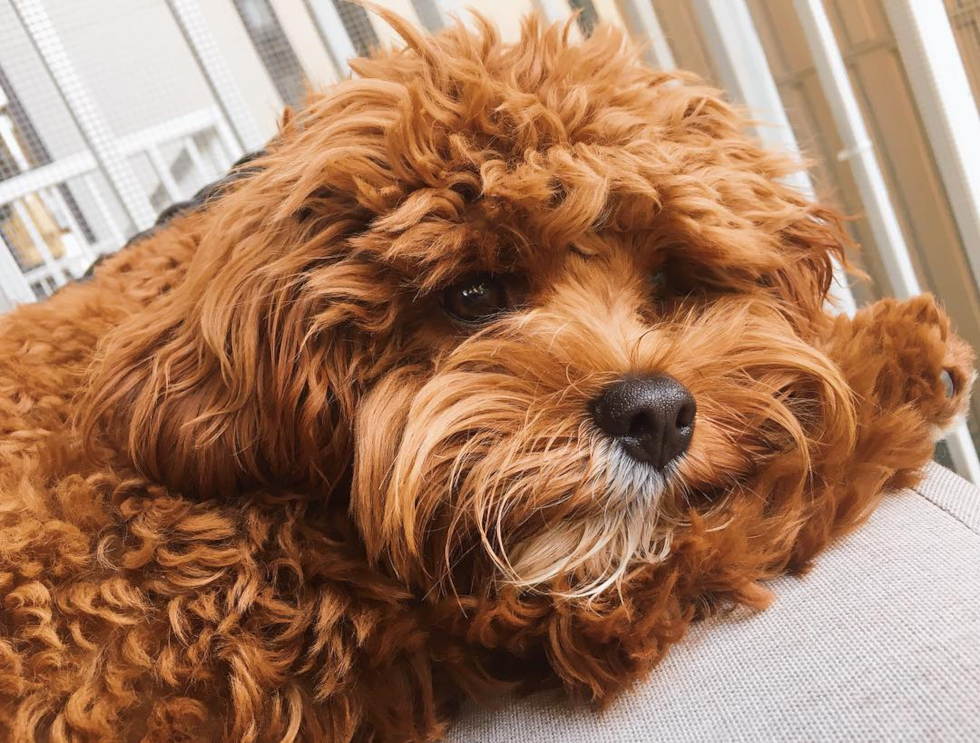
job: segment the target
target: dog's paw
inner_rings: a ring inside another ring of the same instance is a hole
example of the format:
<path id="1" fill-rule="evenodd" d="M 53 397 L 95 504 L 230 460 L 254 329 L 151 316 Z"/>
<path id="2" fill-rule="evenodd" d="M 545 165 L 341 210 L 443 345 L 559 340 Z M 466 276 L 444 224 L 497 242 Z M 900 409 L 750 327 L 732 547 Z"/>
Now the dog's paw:
<path id="1" fill-rule="evenodd" d="M 939 376 L 943 388 L 946 404 L 939 414 L 939 422 L 933 424 L 933 438 L 938 441 L 966 416 L 970 402 L 971 391 L 978 374 L 974 366 L 975 358 L 973 351 L 965 341 L 951 332 L 947 338 L 943 369 Z"/>
<path id="2" fill-rule="evenodd" d="M 860 335 L 865 335 L 864 349 L 869 355 L 867 361 L 869 371 L 873 377 L 872 393 L 878 404 L 884 407 L 913 406 L 919 411 L 938 439 L 955 424 L 957 417 L 966 412 L 972 385 L 975 377 L 973 352 L 963 340 L 951 332 L 949 318 L 931 295 L 921 295 L 906 301 L 884 300 L 862 311 Z"/>

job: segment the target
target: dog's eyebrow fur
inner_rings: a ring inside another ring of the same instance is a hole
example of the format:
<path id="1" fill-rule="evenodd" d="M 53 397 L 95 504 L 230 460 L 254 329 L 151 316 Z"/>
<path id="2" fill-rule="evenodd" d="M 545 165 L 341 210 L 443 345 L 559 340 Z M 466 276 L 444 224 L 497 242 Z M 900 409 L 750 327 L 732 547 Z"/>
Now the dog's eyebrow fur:
<path id="1" fill-rule="evenodd" d="M 594 259 L 597 255 L 595 252 L 589 251 L 576 244 L 571 244 L 568 248 L 570 252 L 588 260 Z"/>

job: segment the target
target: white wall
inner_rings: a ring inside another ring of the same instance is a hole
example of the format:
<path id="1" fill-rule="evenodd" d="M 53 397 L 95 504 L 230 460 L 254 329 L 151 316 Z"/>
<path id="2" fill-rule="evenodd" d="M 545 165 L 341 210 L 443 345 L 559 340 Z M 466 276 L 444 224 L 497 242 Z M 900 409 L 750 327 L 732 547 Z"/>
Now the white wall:
<path id="1" fill-rule="evenodd" d="M 455 4 L 457 9 L 451 12 L 467 23 L 470 16 L 469 10 L 475 10 L 493 21 L 497 25 L 504 40 L 509 41 L 515 41 L 519 37 L 521 20 L 525 15 L 540 8 L 539 4 L 533 0 L 488 0 L 476 1 L 458 0 Z"/>
<path id="2" fill-rule="evenodd" d="M 381 44 L 385 46 L 401 46 L 403 43 L 400 37 L 387 22 L 375 14 L 369 11 L 368 16 Z M 378 4 L 395 12 L 409 21 L 412 25 L 421 28 L 421 24 L 411 0 L 383 0 Z"/>
<path id="3" fill-rule="evenodd" d="M 85 146 L 55 86 L 47 74 L 39 57 L 14 12 L 9 0 L 0 0 L 0 64 L 37 130 L 54 159 L 82 151 Z"/>
<path id="4" fill-rule="evenodd" d="M 171 118 L 210 106 L 212 96 L 164 0 L 45 0 L 45 7 L 77 71 L 116 135 L 122 136 Z"/>
<path id="5" fill-rule="evenodd" d="M 326 49 L 303 0 L 270 0 L 284 31 L 294 49 L 307 77 L 309 83 L 314 89 L 324 87 L 336 81 L 338 76 L 337 71 Z"/>
<path id="6" fill-rule="evenodd" d="M 231 0 L 202 0 L 200 6 L 221 53 L 230 67 L 254 120 L 263 134 L 270 137 L 275 133 L 284 105 L 249 37 Z"/>

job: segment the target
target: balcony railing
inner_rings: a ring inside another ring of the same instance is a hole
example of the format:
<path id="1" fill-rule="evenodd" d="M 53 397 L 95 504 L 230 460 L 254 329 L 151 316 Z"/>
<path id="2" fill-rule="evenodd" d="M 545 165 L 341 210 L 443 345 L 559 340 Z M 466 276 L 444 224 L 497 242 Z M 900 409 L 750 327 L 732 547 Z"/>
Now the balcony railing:
<path id="1" fill-rule="evenodd" d="M 120 208 L 91 150 L 85 150 L 0 181 L 0 225 L 4 238 L 1 247 L 19 268 L 20 277 L 0 271 L 0 286 L 12 297 L 18 290 L 12 284 L 27 284 L 35 298 L 47 296 L 68 280 L 81 276 L 99 255 L 115 251 L 136 228 Z M 120 152 L 144 177 L 140 179 L 148 199 L 157 211 L 186 197 L 227 169 L 237 157 L 238 148 L 216 106 L 171 119 L 118 139 L 116 144 Z M 8 150 L 15 150 L 16 141 L 7 142 Z"/>

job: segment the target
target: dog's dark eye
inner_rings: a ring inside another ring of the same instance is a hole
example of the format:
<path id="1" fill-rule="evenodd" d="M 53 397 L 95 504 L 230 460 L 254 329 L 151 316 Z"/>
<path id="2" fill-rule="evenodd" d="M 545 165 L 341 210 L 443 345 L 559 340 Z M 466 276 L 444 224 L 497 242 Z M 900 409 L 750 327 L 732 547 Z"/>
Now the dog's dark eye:
<path id="1" fill-rule="evenodd" d="M 487 321 L 509 308 L 506 288 L 502 279 L 486 274 L 476 274 L 448 287 L 444 292 L 443 305 L 447 313 L 458 320 L 468 323 L 479 323 Z"/>
<path id="2" fill-rule="evenodd" d="M 667 288 L 667 274 L 665 270 L 660 270 L 653 275 L 650 280 L 651 288 L 655 297 L 662 297 Z"/>

